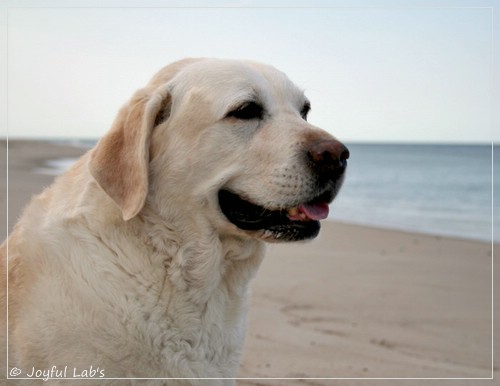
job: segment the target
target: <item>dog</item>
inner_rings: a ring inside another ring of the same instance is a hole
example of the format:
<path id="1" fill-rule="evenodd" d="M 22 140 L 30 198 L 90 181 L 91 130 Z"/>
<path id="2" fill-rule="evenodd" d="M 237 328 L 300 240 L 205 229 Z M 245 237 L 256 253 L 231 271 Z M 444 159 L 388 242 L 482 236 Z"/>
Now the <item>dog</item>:
<path id="1" fill-rule="evenodd" d="M 263 258 L 266 242 L 286 242 L 307 240 L 318 236 L 320 221 L 328 216 L 328 207 L 343 184 L 349 151 L 339 140 L 307 122 L 310 103 L 301 90 L 276 68 L 258 62 L 202 58 L 180 60 L 161 69 L 144 88 L 138 90 L 119 112 L 109 132 L 69 170 L 30 202 L 8 239 L 1 245 L 1 280 L 5 282 L 8 265 L 8 368 L 15 385 L 46 376 L 57 384 L 84 384 L 84 377 L 99 377 L 101 385 L 137 384 L 131 378 L 142 378 L 145 385 L 234 385 L 246 330 L 249 284 Z M 2 282 L 1 303 L 5 311 L 6 283 Z"/>

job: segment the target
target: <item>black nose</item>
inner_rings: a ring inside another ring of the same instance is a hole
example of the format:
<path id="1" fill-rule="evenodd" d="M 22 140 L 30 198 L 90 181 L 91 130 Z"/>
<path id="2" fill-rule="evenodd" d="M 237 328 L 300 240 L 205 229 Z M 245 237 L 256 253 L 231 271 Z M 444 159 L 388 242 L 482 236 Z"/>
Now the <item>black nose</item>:
<path id="1" fill-rule="evenodd" d="M 345 145 L 336 140 L 321 140 L 310 144 L 307 149 L 307 153 L 310 161 L 311 161 L 313 169 L 322 176 L 328 176 L 331 178 L 337 177 L 344 173 L 347 165 L 347 160 L 349 157 L 349 151 Z"/>

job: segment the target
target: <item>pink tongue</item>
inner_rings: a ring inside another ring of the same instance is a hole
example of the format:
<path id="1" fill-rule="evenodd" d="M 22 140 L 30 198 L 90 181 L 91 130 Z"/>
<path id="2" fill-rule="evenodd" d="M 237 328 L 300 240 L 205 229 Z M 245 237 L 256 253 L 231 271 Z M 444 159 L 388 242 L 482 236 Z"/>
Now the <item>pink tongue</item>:
<path id="1" fill-rule="evenodd" d="M 299 210 L 304 213 L 309 219 L 314 220 L 322 220 L 328 217 L 329 211 L 329 207 L 327 203 L 319 203 L 315 204 L 302 204 L 299 206 Z"/>

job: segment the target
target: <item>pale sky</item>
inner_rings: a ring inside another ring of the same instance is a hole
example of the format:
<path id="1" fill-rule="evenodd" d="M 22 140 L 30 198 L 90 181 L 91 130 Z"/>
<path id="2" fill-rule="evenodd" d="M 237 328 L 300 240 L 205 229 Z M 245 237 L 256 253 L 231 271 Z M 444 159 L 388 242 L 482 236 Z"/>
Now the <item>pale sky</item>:
<path id="1" fill-rule="evenodd" d="M 63 138 L 100 137 L 108 130 L 118 110 L 137 89 L 145 85 L 155 72 L 168 63 L 186 57 L 248 58 L 272 64 L 284 72 L 305 91 L 312 104 L 310 122 L 327 130 L 344 141 L 387 142 L 500 142 L 498 111 L 498 72 L 492 61 L 498 46 L 498 26 L 499 2 L 486 0 L 398 1 L 205 1 L 96 1 L 6 0 L 0 10 L 3 52 L 0 105 L 2 127 L 9 127 L 4 135 L 11 137 Z"/>

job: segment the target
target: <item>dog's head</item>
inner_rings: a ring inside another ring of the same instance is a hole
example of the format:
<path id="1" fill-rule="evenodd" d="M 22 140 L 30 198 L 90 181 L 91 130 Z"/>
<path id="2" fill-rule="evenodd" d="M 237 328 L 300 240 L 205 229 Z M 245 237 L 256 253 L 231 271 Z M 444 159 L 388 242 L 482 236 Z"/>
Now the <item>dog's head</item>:
<path id="1" fill-rule="evenodd" d="M 122 108 L 110 132 L 101 140 L 93 151 L 90 166 L 91 173 L 101 187 L 121 209 L 124 221 L 135 217 L 146 204 L 162 216 L 185 217 L 195 223 L 201 219 L 220 232 L 254 237 L 271 241 L 289 241 L 313 238 L 319 233 L 319 221 L 327 217 L 329 204 L 335 197 L 343 181 L 349 152 L 346 147 L 330 135 L 307 122 L 310 103 L 303 93 L 285 75 L 274 68 L 260 63 L 210 59 L 188 59 L 165 67 Z"/>

